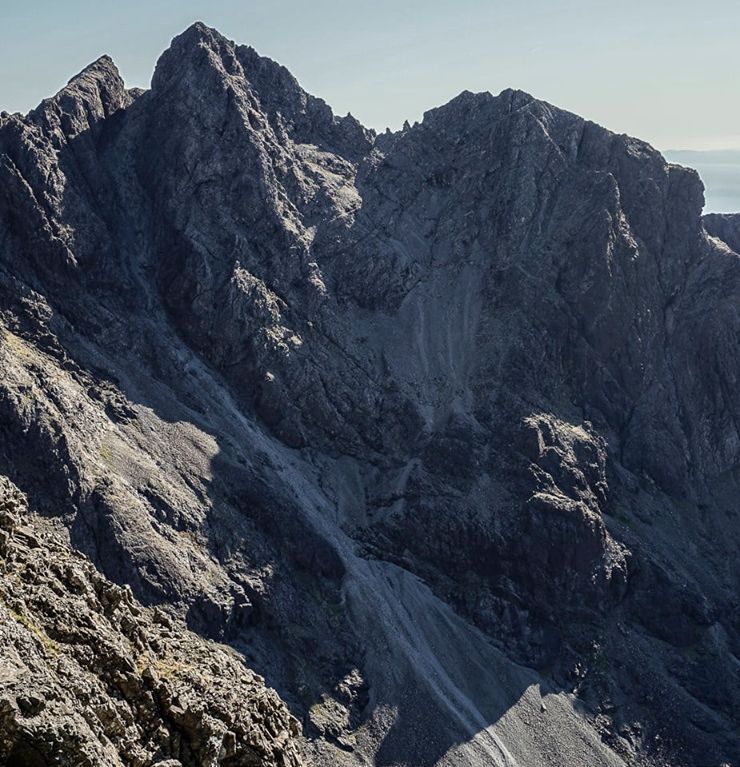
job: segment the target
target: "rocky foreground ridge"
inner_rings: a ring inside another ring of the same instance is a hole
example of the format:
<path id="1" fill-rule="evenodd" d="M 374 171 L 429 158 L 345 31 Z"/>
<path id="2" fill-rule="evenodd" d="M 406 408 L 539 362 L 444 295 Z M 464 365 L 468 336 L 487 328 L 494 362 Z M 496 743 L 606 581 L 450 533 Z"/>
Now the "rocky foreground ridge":
<path id="1" fill-rule="evenodd" d="M 0 589 L 0 633 L 3 650 L 0 708 L 0 760 L 7 765 L 85 764 L 96 765 L 209 765 L 228 764 L 301 765 L 293 740 L 300 728 L 276 696 L 225 647 L 218 647 L 195 636 L 160 608 L 146 609 L 137 604 L 128 587 L 117 586 L 104 578 L 85 557 L 72 551 L 45 521 L 29 514 L 24 496 L 6 479 L 0 478 L 0 551 L 3 567 Z"/>
<path id="2" fill-rule="evenodd" d="M 657 765 L 719 767 L 740 761 L 740 653 L 738 480 L 740 461 L 740 232 L 733 217 L 701 217 L 703 190 L 696 172 L 669 164 L 645 142 L 615 134 L 518 91 L 461 95 L 400 132 L 378 135 L 304 92 L 286 69 L 196 23 L 159 58 L 149 91 L 127 90 L 110 58 L 100 58 L 29 114 L 0 116 L 0 469 L 2 489 L 0 616 L 0 754 L 9 764 L 240 765 Z"/>

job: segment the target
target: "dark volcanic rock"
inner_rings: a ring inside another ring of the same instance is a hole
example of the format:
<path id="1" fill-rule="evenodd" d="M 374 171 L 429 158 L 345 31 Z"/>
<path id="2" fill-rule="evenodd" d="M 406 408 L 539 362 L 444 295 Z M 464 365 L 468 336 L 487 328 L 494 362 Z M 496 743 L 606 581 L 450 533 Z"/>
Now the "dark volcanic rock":
<path id="1" fill-rule="evenodd" d="M 264 680 L 248 671 L 231 650 L 206 642 L 192 634 L 160 608 L 145 609 L 137 603 L 128 587 L 117 586 L 103 578 L 87 559 L 71 551 L 49 525 L 28 513 L 24 496 L 4 477 L 0 477 L 0 553 L 3 563 L 3 579 L 0 588 L 0 635 L 4 652 L 0 681 L 0 760 L 7 765 L 97 764 L 114 765 L 144 764 L 193 765 L 301 765 L 296 743 L 300 728 L 274 692 L 264 687 Z"/>
<path id="2" fill-rule="evenodd" d="M 709 234 L 719 238 L 727 244 L 736 252 L 740 251 L 740 214 L 706 214 L 703 218 L 703 222 L 706 230 Z"/>
<path id="3" fill-rule="evenodd" d="M 291 764 L 297 738 L 314 764 L 685 765 L 735 763 L 738 755 L 738 525 L 740 264 L 734 218 L 702 216 L 703 189 L 695 172 L 666 163 L 657 151 L 517 91 L 462 95 L 400 132 L 377 136 L 305 92 L 286 69 L 198 23 L 174 40 L 157 65 L 149 92 L 127 91 L 111 61 L 103 56 L 28 116 L 0 117 L 0 468 L 30 497 L 40 527 L 53 524 L 112 581 L 130 586 L 140 603 L 164 605 L 196 634 L 179 629 L 182 647 L 151 636 L 150 651 L 208 657 L 187 680 L 198 700 L 167 717 L 147 698 L 147 714 L 169 726 L 166 750 L 127 713 L 148 683 L 132 669 L 122 691 L 94 667 L 101 638 L 129 630 L 89 616 L 90 652 L 76 659 L 102 707 L 114 707 L 126 733 L 120 763 L 143 765 L 158 757 L 205 764 Z M 31 686 L 23 701 L 0 710 L 2 747 L 40 751 L 19 726 L 44 704 L 43 744 L 68 721 Z M 62 618 L 22 579 L 12 592 L 50 637 Z M 82 702 L 71 714 L 83 745 L 62 747 L 77 755 L 111 747 L 85 718 L 94 709 Z M 278 700 L 234 657 L 195 635 L 230 643 L 277 691 L 304 727 L 300 737 Z M 47 663 L 38 673 L 63 699 L 72 690 Z M 48 555 L 84 563 L 82 582 L 103 577 L 67 548 Z M 63 601 L 75 597 L 75 582 L 49 579 Z M 254 713 L 269 698 L 267 720 Z M 149 609 L 136 607 L 150 632 Z"/>

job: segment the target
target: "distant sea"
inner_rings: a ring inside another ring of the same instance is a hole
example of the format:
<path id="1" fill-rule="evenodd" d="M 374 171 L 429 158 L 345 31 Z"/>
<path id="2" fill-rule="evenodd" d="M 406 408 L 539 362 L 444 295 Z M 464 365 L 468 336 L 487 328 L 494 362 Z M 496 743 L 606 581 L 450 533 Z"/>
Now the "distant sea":
<path id="1" fill-rule="evenodd" d="M 684 150 L 669 150 L 662 153 L 668 161 L 696 169 L 705 184 L 706 212 L 731 213 L 740 212 L 740 150 L 708 150 L 704 151 Z"/>

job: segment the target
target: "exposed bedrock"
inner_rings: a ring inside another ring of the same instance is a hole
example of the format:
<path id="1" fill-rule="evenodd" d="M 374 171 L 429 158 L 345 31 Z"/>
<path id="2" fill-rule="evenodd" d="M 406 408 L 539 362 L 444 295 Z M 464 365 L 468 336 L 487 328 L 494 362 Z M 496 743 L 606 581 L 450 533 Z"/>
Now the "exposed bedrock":
<path id="1" fill-rule="evenodd" d="M 399 132 L 379 135 L 306 93 L 286 69 L 198 23 L 176 38 L 156 66 L 150 90 L 127 90 L 112 60 L 103 56 L 30 114 L 0 117 L 0 473 L 34 529 L 51 536 L 36 547 L 13 531 L 0 612 L 9 642 L 1 657 L 33 675 L 0 676 L 0 748 L 41 764 L 65 764 L 63 754 L 114 764 L 311 764 L 712 767 L 738 762 L 740 615 L 738 611 L 738 460 L 740 452 L 740 232 L 732 216 L 701 216 L 704 192 L 696 172 L 667 163 L 656 150 L 516 91 L 461 95 Z M 175 664 L 180 703 L 170 701 L 174 683 L 137 667 L 143 653 L 148 665 Z M 118 595 L 119 612 L 107 608 L 100 591 Z"/>

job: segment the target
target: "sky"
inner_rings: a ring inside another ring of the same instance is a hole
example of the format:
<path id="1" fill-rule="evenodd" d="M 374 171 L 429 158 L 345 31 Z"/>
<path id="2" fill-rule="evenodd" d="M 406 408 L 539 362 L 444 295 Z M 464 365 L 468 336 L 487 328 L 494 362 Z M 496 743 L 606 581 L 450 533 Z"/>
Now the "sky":
<path id="1" fill-rule="evenodd" d="M 64 85 L 69 78 L 104 52 L 112 56 L 129 86 L 147 87 L 156 60 L 174 36 L 198 19 L 287 66 L 306 89 L 325 99 L 339 114 L 352 113 L 365 124 L 380 130 L 421 119 L 424 110 L 440 105 L 464 90 L 498 92 L 508 87 L 518 88 L 615 130 L 645 139 L 661 150 L 740 150 L 740 57 L 737 52 L 740 27 L 739 0 L 530 0 L 271 0 L 22 0 L 0 0 L 0 109 L 25 112 Z"/>

